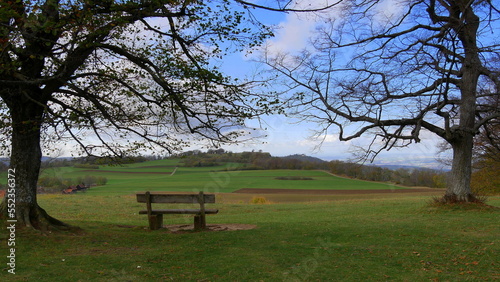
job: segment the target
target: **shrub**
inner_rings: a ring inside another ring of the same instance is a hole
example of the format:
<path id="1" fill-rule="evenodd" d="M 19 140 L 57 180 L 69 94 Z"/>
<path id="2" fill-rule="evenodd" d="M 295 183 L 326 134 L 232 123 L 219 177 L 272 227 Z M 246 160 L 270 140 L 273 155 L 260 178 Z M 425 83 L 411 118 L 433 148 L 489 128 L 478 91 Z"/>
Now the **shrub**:
<path id="1" fill-rule="evenodd" d="M 500 163 L 496 162 L 488 162 L 490 163 L 483 162 L 482 165 L 484 166 L 472 174 L 471 185 L 472 190 L 474 194 L 489 195 L 500 195 L 500 177 L 498 173 L 500 169 Z"/>
<path id="2" fill-rule="evenodd" d="M 79 177 L 77 180 L 78 183 L 82 183 L 86 186 L 90 187 L 91 186 L 101 186 L 106 184 L 107 182 L 107 178 L 102 176 L 98 176 L 86 175 L 82 178 L 83 177 Z"/>
<path id="3" fill-rule="evenodd" d="M 264 197 L 260 196 L 256 197 L 253 197 L 250 201 L 251 204 L 271 204 L 272 202 L 268 200 Z"/>
<path id="4" fill-rule="evenodd" d="M 63 189 L 65 189 L 71 186 L 75 186 L 79 184 L 82 184 L 88 187 L 96 185 L 99 186 L 105 185 L 107 182 L 107 177 L 97 176 L 99 177 L 88 175 L 83 176 L 85 177 L 79 177 L 75 179 L 77 180 L 71 179 L 64 179 L 56 177 L 49 177 L 47 176 L 39 178 L 38 182 L 38 186 L 43 188 L 46 193 L 59 192 Z"/>
<path id="5" fill-rule="evenodd" d="M 102 186 L 106 184 L 108 180 L 107 179 L 107 178 L 102 176 L 98 176 L 96 180 L 96 184 L 99 186 Z"/>

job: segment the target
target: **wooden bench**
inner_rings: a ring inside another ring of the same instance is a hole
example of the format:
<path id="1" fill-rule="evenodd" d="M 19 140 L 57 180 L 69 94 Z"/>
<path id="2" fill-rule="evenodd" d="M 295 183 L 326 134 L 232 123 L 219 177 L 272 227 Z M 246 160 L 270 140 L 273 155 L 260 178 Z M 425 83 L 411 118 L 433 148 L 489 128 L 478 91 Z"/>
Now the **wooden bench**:
<path id="1" fill-rule="evenodd" d="M 163 214 L 194 214 L 194 226 L 195 230 L 202 230 L 206 228 L 206 221 L 205 214 L 217 214 L 219 209 L 205 209 L 205 203 L 215 203 L 215 194 L 204 194 L 203 192 L 199 192 L 199 194 L 167 194 L 146 192 L 136 194 L 137 198 L 137 202 L 146 203 L 146 210 L 139 211 L 139 214 L 148 214 L 149 228 L 152 230 L 156 230 L 161 228 L 163 224 Z M 199 204 L 199 208 L 195 209 L 152 209 L 152 203 L 167 203 L 172 204 L 176 203 L 193 204 Z"/>

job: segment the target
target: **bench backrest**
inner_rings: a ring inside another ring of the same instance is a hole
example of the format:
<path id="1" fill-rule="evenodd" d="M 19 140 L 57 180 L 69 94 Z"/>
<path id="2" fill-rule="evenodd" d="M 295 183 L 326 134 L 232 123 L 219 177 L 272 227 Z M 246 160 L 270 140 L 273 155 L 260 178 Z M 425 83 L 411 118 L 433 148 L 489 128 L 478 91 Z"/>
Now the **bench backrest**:
<path id="1" fill-rule="evenodd" d="M 198 194 L 168 194 L 150 193 L 150 203 L 187 203 L 198 204 L 200 195 Z M 203 194 L 203 203 L 215 203 L 215 194 Z M 147 203 L 147 197 L 146 193 L 136 193 L 137 202 L 143 203 Z"/>

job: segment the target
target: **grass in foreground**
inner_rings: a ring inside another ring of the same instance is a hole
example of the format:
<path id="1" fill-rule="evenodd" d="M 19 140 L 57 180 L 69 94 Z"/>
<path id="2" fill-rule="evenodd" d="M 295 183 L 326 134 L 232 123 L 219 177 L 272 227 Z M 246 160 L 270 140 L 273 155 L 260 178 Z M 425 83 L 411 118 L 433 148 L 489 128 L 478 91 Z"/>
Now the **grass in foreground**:
<path id="1" fill-rule="evenodd" d="M 493 280 L 500 278 L 498 259 L 500 248 L 499 210 L 454 210 L 431 207 L 426 204 L 429 198 L 415 197 L 404 197 L 389 199 L 348 200 L 318 203 L 256 205 L 244 204 L 216 204 L 221 213 L 207 218 L 209 223 L 231 223 L 254 224 L 259 227 L 252 230 L 173 234 L 164 230 L 146 231 L 146 218 L 136 213 L 144 207 L 131 196 L 75 196 L 70 197 L 43 195 L 39 201 L 51 215 L 84 229 L 84 234 L 54 234 L 42 236 L 27 232 L 17 234 L 17 275 L 1 274 L 12 281 L 36 280 L 41 281 L 118 281 L 158 281 L 162 280 L 187 281 L 360 281 Z M 165 216 L 169 224 L 192 223 L 192 217 Z M 490 204 L 500 207 L 500 197 L 490 199 Z M 0 252 L 6 252 L 6 241 L 2 239 Z M 1 230 L 4 239 L 5 229 Z"/>

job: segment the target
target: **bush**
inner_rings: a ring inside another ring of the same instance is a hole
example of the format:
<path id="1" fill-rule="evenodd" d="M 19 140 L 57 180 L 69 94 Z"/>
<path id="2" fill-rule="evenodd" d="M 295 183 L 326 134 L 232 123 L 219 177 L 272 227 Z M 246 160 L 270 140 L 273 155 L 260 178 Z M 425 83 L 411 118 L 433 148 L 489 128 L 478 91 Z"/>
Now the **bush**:
<path id="1" fill-rule="evenodd" d="M 88 187 L 93 186 L 101 186 L 106 184 L 107 182 L 107 178 L 102 176 L 98 176 L 86 175 L 83 177 L 78 177 L 76 181 L 77 183 L 81 183 Z"/>
<path id="2" fill-rule="evenodd" d="M 60 190 L 65 188 L 70 185 L 69 183 L 73 182 L 69 179 L 63 179 L 56 177 L 40 177 L 38 181 L 38 186 L 42 187 L 47 190 Z"/>
<path id="3" fill-rule="evenodd" d="M 473 173 L 471 181 L 471 186 L 473 193 L 483 195 L 500 195 L 500 177 L 498 173 L 500 169 L 500 163 L 494 162 L 490 162 L 488 163 L 483 163 L 483 167 Z"/>
<path id="4" fill-rule="evenodd" d="M 265 198 L 265 197 L 260 196 L 258 197 L 253 197 L 250 201 L 251 204 L 269 204 L 273 203 Z"/>
<path id="5" fill-rule="evenodd" d="M 97 176 L 96 183 L 98 186 L 102 186 L 106 184 L 108 180 L 107 179 L 106 177 L 100 176 L 98 178 Z"/>
<path id="6" fill-rule="evenodd" d="M 43 188 L 47 193 L 55 192 L 59 192 L 64 189 L 68 188 L 70 186 L 75 186 L 79 184 L 82 184 L 88 187 L 93 186 L 101 186 L 107 184 L 107 178 L 100 176 L 96 177 L 96 176 L 87 175 L 83 177 L 79 177 L 75 179 L 64 179 L 56 177 L 43 177 L 39 178 L 38 182 L 38 186 Z"/>

